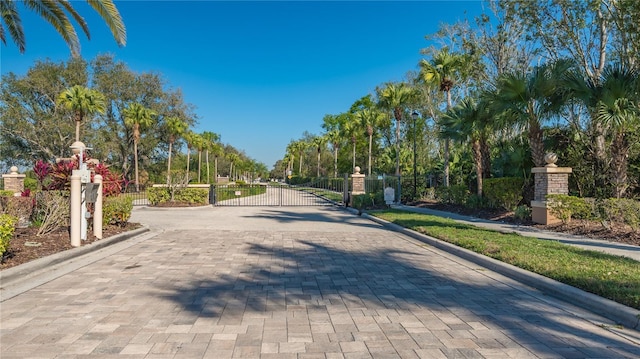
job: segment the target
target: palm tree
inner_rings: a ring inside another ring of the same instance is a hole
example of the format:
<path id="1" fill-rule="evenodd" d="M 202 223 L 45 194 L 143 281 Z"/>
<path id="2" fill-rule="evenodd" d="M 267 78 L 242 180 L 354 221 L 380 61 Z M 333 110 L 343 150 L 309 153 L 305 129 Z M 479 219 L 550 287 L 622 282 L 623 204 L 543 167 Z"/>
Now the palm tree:
<path id="1" fill-rule="evenodd" d="M 368 175 L 371 176 L 372 170 L 372 143 L 374 131 L 380 124 L 385 119 L 385 115 L 381 112 L 375 109 L 363 109 L 365 110 L 358 111 L 355 116 L 361 127 L 366 128 L 366 132 L 368 136 L 369 141 L 368 158 Z"/>
<path id="2" fill-rule="evenodd" d="M 396 122 L 396 176 L 400 176 L 399 159 L 400 126 L 405 107 L 415 99 L 416 91 L 405 83 L 393 84 L 395 83 L 388 83 L 385 88 L 382 89 L 379 95 L 380 103 L 381 107 L 392 111 Z"/>
<path id="3" fill-rule="evenodd" d="M 220 139 L 220 135 L 213 132 L 208 131 L 204 131 L 201 135 L 204 143 L 205 154 L 205 158 L 207 173 L 207 183 L 210 184 L 210 171 L 209 152 L 214 151 L 214 147 L 217 146 L 217 143 Z M 216 163 L 217 161 L 217 155 L 216 157 Z M 216 167 L 217 169 L 217 164 Z"/>
<path id="4" fill-rule="evenodd" d="M 477 178 L 477 195 L 481 197 L 483 194 L 483 177 L 485 173 L 484 164 L 484 157 L 482 143 L 486 142 L 487 132 L 490 125 L 491 115 L 484 101 L 477 103 L 474 99 L 469 97 L 462 100 L 458 104 L 442 115 L 441 130 L 441 135 L 446 138 L 449 138 L 463 142 L 470 141 L 472 149 L 475 169 Z"/>
<path id="5" fill-rule="evenodd" d="M 240 161 L 240 157 L 238 154 L 234 153 L 231 153 L 227 154 L 227 159 L 228 159 L 230 163 L 229 178 L 231 180 L 234 167 L 234 164 L 238 163 Z"/>
<path id="6" fill-rule="evenodd" d="M 339 130 L 336 128 L 326 133 L 326 137 L 327 139 L 331 144 L 333 150 L 334 160 L 334 178 L 338 178 L 337 177 L 338 151 L 340 146 L 341 138 Z"/>
<path id="7" fill-rule="evenodd" d="M 137 193 L 140 189 L 139 184 L 138 147 L 139 140 L 141 136 L 141 130 L 150 127 L 156 114 L 151 110 L 138 103 L 130 103 L 123 112 L 123 114 L 125 125 L 132 129 L 132 133 L 134 148 L 135 183 Z"/>
<path id="8" fill-rule="evenodd" d="M 201 171 L 202 157 L 202 153 L 204 152 L 207 145 L 204 139 L 201 134 L 194 133 L 192 136 L 193 147 L 195 147 L 198 152 L 198 183 L 201 183 Z"/>
<path id="9" fill-rule="evenodd" d="M 177 117 L 169 117 L 166 121 L 166 128 L 169 136 L 168 141 L 169 145 L 168 154 L 167 181 L 167 185 L 170 185 L 171 181 L 171 163 L 172 147 L 175 142 L 178 138 L 183 136 L 186 132 L 188 128 L 188 124 L 183 120 Z"/>
<path id="10" fill-rule="evenodd" d="M 105 98 L 103 94 L 98 91 L 87 88 L 79 85 L 76 85 L 65 90 L 58 96 L 57 103 L 67 109 L 74 113 L 74 119 L 76 123 L 75 136 L 75 141 L 80 141 L 80 125 L 84 118 L 95 113 L 104 114 L 106 109 Z"/>
<path id="11" fill-rule="evenodd" d="M 451 91 L 454 87 L 459 77 L 464 74 L 464 71 L 469 64 L 464 55 L 454 53 L 450 53 L 448 48 L 444 47 L 441 51 L 437 52 L 433 57 L 431 61 L 421 60 L 420 63 L 422 79 L 427 84 L 432 84 L 438 86 L 440 91 L 444 92 L 446 96 L 446 109 L 449 110 L 452 106 L 452 100 Z M 445 138 L 444 149 L 444 185 L 449 186 L 449 167 L 450 148 L 449 139 Z"/>
<path id="12" fill-rule="evenodd" d="M 343 123 L 343 131 L 345 136 L 351 141 L 352 145 L 352 170 L 355 171 L 356 163 L 356 152 L 357 134 L 359 130 L 358 124 L 356 121 L 352 120 L 352 116 L 349 116 L 350 120 Z"/>
<path id="13" fill-rule="evenodd" d="M 70 1 L 57 1 L 36 0 L 32 1 L 20 1 L 24 6 L 40 15 L 45 21 L 49 22 L 62 37 L 69 47 L 74 57 L 80 57 L 80 45 L 77 33 L 69 18 L 68 13 L 80 26 L 85 35 L 90 39 L 88 26 L 84 19 L 73 7 Z M 5 27 L 21 53 L 26 51 L 26 43 L 21 18 L 17 8 L 18 1 L 10 0 L 0 0 L 0 16 L 4 26 L 0 26 L 0 40 L 6 45 Z M 119 46 L 124 46 L 126 42 L 126 32 L 124 24 L 118 11 L 112 0 L 86 1 L 102 18 L 109 28 Z"/>
<path id="14" fill-rule="evenodd" d="M 529 144 L 534 165 L 540 167 L 545 165 L 545 154 L 543 138 L 542 121 L 556 113 L 560 110 L 563 104 L 563 97 L 559 81 L 565 77 L 572 66 L 572 62 L 565 60 L 559 60 L 552 63 L 535 67 L 530 74 L 514 73 L 507 73 L 498 78 L 496 91 L 491 100 L 496 113 L 504 113 L 505 119 L 511 118 L 512 124 L 525 124 L 528 131 Z"/>
<path id="15" fill-rule="evenodd" d="M 582 101 L 594 115 L 594 120 L 601 124 L 603 128 L 610 128 L 613 132 L 613 137 L 611 145 L 612 160 L 611 177 L 613 178 L 614 194 L 617 198 L 623 197 L 628 187 L 628 179 L 627 174 L 630 145 L 626 135 L 631 131 L 636 131 L 640 123 L 640 104 L 637 96 L 640 91 L 640 71 L 618 64 L 605 67 L 598 79 L 594 80 L 575 72 L 571 73 L 566 79 L 572 96 Z"/>
<path id="16" fill-rule="evenodd" d="M 294 142 L 293 147 L 295 152 L 298 152 L 299 156 L 299 170 L 298 175 L 302 177 L 302 167 L 303 155 L 304 151 L 308 148 L 307 143 L 302 140 L 301 140 Z"/>
<path id="17" fill-rule="evenodd" d="M 315 136 L 312 140 L 312 144 L 317 150 L 317 173 L 316 177 L 320 178 L 320 169 L 321 151 L 323 147 L 325 147 L 327 140 L 324 136 Z"/>

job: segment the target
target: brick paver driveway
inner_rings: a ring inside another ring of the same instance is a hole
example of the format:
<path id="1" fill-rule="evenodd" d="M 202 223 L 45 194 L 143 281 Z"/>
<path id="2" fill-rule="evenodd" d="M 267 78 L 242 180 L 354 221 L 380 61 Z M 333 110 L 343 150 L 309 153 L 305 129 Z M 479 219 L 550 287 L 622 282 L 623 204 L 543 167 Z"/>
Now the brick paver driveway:
<path id="1" fill-rule="evenodd" d="M 434 358 L 640 358 L 637 333 L 603 325 L 604 319 L 545 296 L 528 287 L 335 208 L 206 208 L 200 209 L 135 209 L 133 219 L 149 225 L 154 233 L 100 260 L 1 303 L 1 358 L 17 358 Z"/>

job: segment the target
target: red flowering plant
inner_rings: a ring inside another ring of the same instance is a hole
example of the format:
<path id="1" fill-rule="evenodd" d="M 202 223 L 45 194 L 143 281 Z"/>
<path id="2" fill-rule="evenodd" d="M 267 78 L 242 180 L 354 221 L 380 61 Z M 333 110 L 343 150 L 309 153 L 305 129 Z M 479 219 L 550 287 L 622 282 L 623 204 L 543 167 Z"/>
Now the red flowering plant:
<path id="1" fill-rule="evenodd" d="M 48 163 L 41 160 L 37 161 L 33 168 L 42 190 L 68 190 L 70 186 L 70 179 L 73 170 L 78 168 L 78 164 L 79 156 L 76 155 L 71 161 L 60 161 L 56 163 Z M 90 161 L 90 157 L 85 154 L 83 161 L 87 164 L 87 168 L 92 172 L 92 181 L 95 174 L 100 174 L 103 178 L 103 195 L 108 196 L 118 195 L 122 190 L 125 181 L 122 175 L 110 171 L 109 166 L 101 163 L 96 164 L 94 161 Z"/>

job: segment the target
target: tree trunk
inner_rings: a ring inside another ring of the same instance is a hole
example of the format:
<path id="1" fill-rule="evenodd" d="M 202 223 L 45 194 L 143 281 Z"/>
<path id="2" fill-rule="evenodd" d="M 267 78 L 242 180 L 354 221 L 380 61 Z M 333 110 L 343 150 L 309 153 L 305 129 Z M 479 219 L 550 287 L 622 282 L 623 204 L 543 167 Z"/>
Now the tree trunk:
<path id="1" fill-rule="evenodd" d="M 186 181 L 187 185 L 189 183 L 189 179 L 190 163 L 190 149 L 188 149 L 187 154 L 186 174 Z"/>
<path id="2" fill-rule="evenodd" d="M 321 177 L 320 176 L 320 163 L 321 155 L 320 150 L 318 150 L 317 157 L 317 178 Z"/>
<path id="3" fill-rule="evenodd" d="M 490 149 L 489 145 L 485 136 L 480 139 L 480 147 L 482 159 L 482 170 L 483 168 L 482 178 L 491 178 L 491 164 Z"/>
<path id="4" fill-rule="evenodd" d="M 449 162 L 450 158 L 450 140 L 447 138 L 445 138 L 444 149 L 444 186 L 447 187 L 449 186 L 450 178 L 450 166 Z M 446 91 L 447 105 L 447 111 L 451 109 L 452 103 L 451 95 L 450 91 Z"/>
<path id="5" fill-rule="evenodd" d="M 399 150 L 400 130 L 400 119 L 396 117 L 396 142 L 395 146 L 396 150 L 396 165 L 395 174 L 396 176 L 400 176 L 399 160 Z"/>
<path id="6" fill-rule="evenodd" d="M 134 140 L 134 158 L 135 172 L 135 176 L 136 192 L 138 192 L 140 191 L 139 184 L 139 179 L 138 160 L 137 145 L 137 141 Z"/>
<path id="7" fill-rule="evenodd" d="M 206 168 L 207 174 L 207 184 L 209 184 L 211 183 L 210 176 L 210 169 L 209 156 L 209 152 L 208 149 L 205 153 Z"/>
<path id="8" fill-rule="evenodd" d="M 201 183 L 201 163 L 202 151 L 199 150 L 198 153 L 198 183 Z"/>
<path id="9" fill-rule="evenodd" d="M 368 176 L 371 176 L 372 170 L 371 168 L 372 164 L 372 136 L 370 133 L 369 137 L 369 141 L 368 160 Z"/>
<path id="10" fill-rule="evenodd" d="M 170 176 L 171 164 L 172 145 L 172 142 L 169 142 L 168 157 L 167 177 L 167 183 L 168 187 L 170 185 L 170 181 L 171 175 Z"/>
<path id="11" fill-rule="evenodd" d="M 354 136 L 352 136 L 353 150 L 353 163 L 352 170 L 355 174 L 356 160 L 356 140 Z"/>
<path id="12" fill-rule="evenodd" d="M 611 176 L 614 183 L 614 194 L 618 199 L 623 198 L 628 187 L 627 160 L 629 149 L 628 141 L 626 140 L 625 133 L 620 130 L 615 133 L 612 145 L 612 159 L 613 163 Z"/>
<path id="13" fill-rule="evenodd" d="M 477 184 L 477 193 L 478 197 L 482 197 L 483 193 L 483 167 L 482 163 L 483 161 L 480 141 L 476 139 L 472 140 L 472 146 L 475 168 L 476 168 Z"/>
<path id="14" fill-rule="evenodd" d="M 337 178 L 337 169 L 338 151 L 338 147 L 336 146 L 334 146 L 334 178 Z"/>
<path id="15" fill-rule="evenodd" d="M 531 151 L 531 155 L 533 162 L 536 167 L 543 167 L 546 165 L 544 157 L 545 157 L 544 143 L 542 138 L 543 132 L 538 121 L 535 117 L 531 116 L 529 122 L 529 143 Z"/>

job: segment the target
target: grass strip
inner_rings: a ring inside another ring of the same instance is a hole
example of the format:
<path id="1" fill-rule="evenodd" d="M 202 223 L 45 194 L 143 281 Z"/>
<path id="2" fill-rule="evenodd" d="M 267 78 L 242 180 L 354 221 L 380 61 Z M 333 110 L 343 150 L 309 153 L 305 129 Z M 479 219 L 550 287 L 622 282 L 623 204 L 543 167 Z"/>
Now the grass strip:
<path id="1" fill-rule="evenodd" d="M 237 198 L 253 196 L 264 194 L 267 190 L 267 186 L 257 185 L 244 185 L 242 186 L 236 186 L 224 187 L 222 186 L 216 187 L 216 200 L 220 201 Z"/>
<path id="2" fill-rule="evenodd" d="M 594 251 L 586 250 L 554 241 L 522 236 L 518 234 L 506 234 L 456 222 L 450 219 L 429 215 L 396 210 L 371 211 L 370 214 L 396 224 L 439 239 L 538 274 L 578 288 L 636 309 L 640 309 L 640 263 L 631 259 Z"/>

